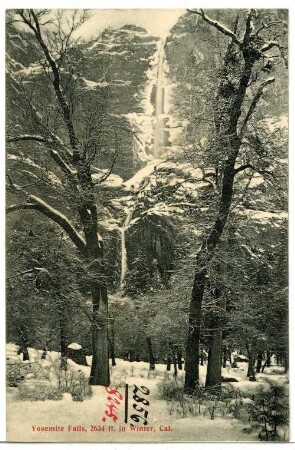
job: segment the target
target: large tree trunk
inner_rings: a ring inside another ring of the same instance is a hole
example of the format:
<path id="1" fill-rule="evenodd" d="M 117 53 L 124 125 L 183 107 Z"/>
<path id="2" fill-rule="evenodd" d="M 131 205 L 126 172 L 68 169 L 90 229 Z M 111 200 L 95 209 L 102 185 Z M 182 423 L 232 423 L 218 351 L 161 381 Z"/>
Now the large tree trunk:
<path id="1" fill-rule="evenodd" d="M 93 312 L 91 328 L 92 336 L 92 344 L 93 356 L 89 383 L 93 385 L 98 385 L 107 386 L 110 384 L 109 369 L 108 346 L 108 341 L 107 318 L 108 313 L 107 302 L 107 292 L 105 287 L 98 287 L 92 291 L 93 307 Z"/>
<path id="2" fill-rule="evenodd" d="M 221 386 L 221 382 L 222 378 L 221 375 L 222 355 L 223 351 L 222 347 L 223 319 L 223 313 L 225 312 L 226 304 L 225 299 L 222 294 L 222 281 L 221 276 L 225 270 L 225 267 L 218 264 L 217 271 L 219 278 L 216 285 L 213 290 L 212 299 L 215 299 L 215 306 L 219 312 L 215 314 L 209 323 L 211 330 L 211 335 L 209 341 L 209 347 L 207 371 L 206 380 L 206 387 L 215 386 Z M 225 365 L 226 363 L 226 357 L 225 359 Z"/>
<path id="3" fill-rule="evenodd" d="M 104 255 L 103 242 L 98 237 L 97 222 L 98 224 L 97 210 L 93 195 L 91 191 L 88 195 L 89 201 L 82 204 L 79 210 L 80 217 L 82 221 L 84 233 L 86 240 L 86 248 L 87 252 L 86 261 L 88 267 L 89 281 L 92 297 L 92 320 L 91 324 L 92 344 L 93 355 L 89 383 L 93 385 L 99 385 L 108 386 L 110 382 L 109 367 L 108 334 L 108 296 L 106 284 L 106 277 L 104 265 Z M 85 184 L 91 190 L 92 183 L 90 179 L 86 177 Z"/>
<path id="4" fill-rule="evenodd" d="M 195 275 L 190 306 L 188 334 L 186 345 L 185 374 L 185 391 L 188 393 L 193 393 L 199 383 L 199 357 L 200 349 L 199 344 L 200 340 L 201 316 L 201 309 L 205 284 L 205 277 L 206 273 L 205 270 L 197 271 Z"/>
<path id="5" fill-rule="evenodd" d="M 222 349 L 222 328 L 217 328 L 212 331 L 211 336 L 209 340 L 209 347 L 208 360 L 206 380 L 206 387 L 213 386 L 221 386 L 221 371 Z"/>

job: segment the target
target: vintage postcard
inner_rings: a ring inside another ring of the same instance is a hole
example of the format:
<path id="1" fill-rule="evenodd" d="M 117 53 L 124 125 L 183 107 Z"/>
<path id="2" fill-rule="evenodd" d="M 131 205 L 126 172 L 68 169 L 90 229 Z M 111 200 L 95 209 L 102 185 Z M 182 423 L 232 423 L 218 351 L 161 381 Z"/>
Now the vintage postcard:
<path id="1" fill-rule="evenodd" d="M 6 345 L 7 438 L 8 442 L 289 442 L 288 245 L 288 9 L 186 9 L 7 9 L 6 14 Z"/>

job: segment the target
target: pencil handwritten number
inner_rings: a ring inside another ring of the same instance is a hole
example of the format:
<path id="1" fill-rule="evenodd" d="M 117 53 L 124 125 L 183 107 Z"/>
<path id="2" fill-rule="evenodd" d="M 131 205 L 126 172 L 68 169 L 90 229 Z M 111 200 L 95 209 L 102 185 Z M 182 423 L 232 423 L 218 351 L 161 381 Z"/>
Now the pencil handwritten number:
<path id="1" fill-rule="evenodd" d="M 142 413 L 141 415 L 137 414 L 132 414 L 130 417 L 133 421 L 137 423 L 141 421 L 142 421 L 144 425 L 148 425 L 148 421 L 146 420 L 148 416 L 148 411 L 138 404 L 142 403 L 145 407 L 149 405 L 149 401 L 145 398 L 136 394 L 139 393 L 145 395 L 149 395 L 150 393 L 149 389 L 147 387 L 143 386 L 139 387 L 135 385 L 134 384 L 135 387 L 133 391 L 133 398 L 137 403 L 133 403 L 133 409 L 138 412 Z"/>

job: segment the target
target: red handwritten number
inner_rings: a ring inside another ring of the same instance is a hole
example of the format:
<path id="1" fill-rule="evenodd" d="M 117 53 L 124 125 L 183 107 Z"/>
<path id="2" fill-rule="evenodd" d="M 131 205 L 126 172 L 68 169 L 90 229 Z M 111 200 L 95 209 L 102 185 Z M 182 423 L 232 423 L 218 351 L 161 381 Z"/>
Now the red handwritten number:
<path id="1" fill-rule="evenodd" d="M 116 389 L 112 389 L 111 387 L 107 386 L 105 386 L 105 389 L 108 394 L 115 395 L 121 400 L 123 399 L 123 395 Z"/>
<path id="2" fill-rule="evenodd" d="M 106 415 L 107 416 L 113 419 L 114 423 L 118 420 L 117 411 L 117 405 L 119 405 L 121 400 L 123 399 L 123 395 L 116 389 L 114 389 L 108 386 L 105 386 L 105 391 L 109 394 L 111 394 L 107 397 L 107 401 L 110 403 L 106 407 L 109 408 L 104 411 Z M 118 398 L 113 398 L 113 397 L 117 397 Z"/>
<path id="3" fill-rule="evenodd" d="M 114 422 L 116 422 L 118 418 L 118 417 L 114 412 L 114 411 L 116 408 L 116 406 L 115 406 L 111 404 L 112 405 L 108 405 L 106 406 L 110 409 L 104 411 L 107 416 L 113 419 Z"/>

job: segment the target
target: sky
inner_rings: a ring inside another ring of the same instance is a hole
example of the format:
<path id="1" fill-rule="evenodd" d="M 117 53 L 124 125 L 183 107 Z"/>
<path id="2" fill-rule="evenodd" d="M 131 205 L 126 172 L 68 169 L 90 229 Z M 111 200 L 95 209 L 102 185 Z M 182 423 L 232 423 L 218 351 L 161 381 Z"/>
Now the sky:
<path id="1" fill-rule="evenodd" d="M 143 27 L 151 34 L 164 38 L 175 24 L 181 15 L 185 14 L 186 10 L 184 9 L 115 9 L 111 10 L 103 9 L 98 10 L 92 10 L 92 17 L 81 27 L 80 32 L 85 40 L 86 39 L 97 36 L 99 32 L 110 26 L 112 28 L 119 28 L 127 24 L 131 24 Z"/>

